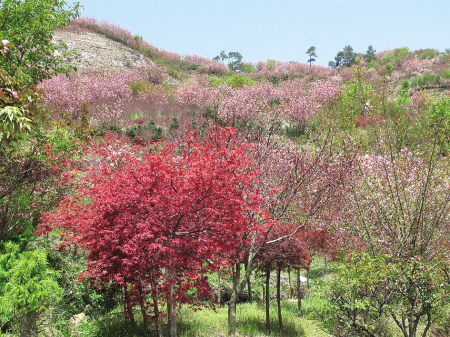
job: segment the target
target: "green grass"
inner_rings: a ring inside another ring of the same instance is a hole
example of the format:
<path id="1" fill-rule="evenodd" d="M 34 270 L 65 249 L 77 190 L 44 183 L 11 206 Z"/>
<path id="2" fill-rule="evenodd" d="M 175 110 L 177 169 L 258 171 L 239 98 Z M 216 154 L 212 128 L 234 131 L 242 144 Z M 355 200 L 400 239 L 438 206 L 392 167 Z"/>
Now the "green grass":
<path id="1" fill-rule="evenodd" d="M 329 335 L 321 330 L 319 322 L 304 315 L 300 315 L 297 310 L 297 302 L 292 300 L 287 300 L 282 302 L 282 307 L 283 329 L 279 332 L 276 302 L 272 302 L 270 310 L 271 322 L 271 333 L 266 333 L 265 328 L 265 309 L 264 304 L 260 302 L 248 303 L 242 303 L 237 306 L 237 331 L 239 336 L 315 336 L 320 337 Z M 198 311 L 193 311 L 186 308 L 181 310 L 179 322 L 179 332 L 180 336 L 188 337 L 201 336 L 226 336 L 227 332 L 227 306 L 223 306 L 216 310 L 206 309 Z M 304 307 L 313 307 L 316 302 L 314 299 L 304 299 L 303 302 Z"/>

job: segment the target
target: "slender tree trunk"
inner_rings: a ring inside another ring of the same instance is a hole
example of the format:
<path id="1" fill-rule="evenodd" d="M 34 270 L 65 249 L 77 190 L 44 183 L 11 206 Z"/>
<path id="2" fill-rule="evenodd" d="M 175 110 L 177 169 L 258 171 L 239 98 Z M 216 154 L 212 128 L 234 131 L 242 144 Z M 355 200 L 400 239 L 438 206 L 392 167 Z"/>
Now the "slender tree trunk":
<path id="1" fill-rule="evenodd" d="M 175 307 L 175 291 L 174 276 L 173 271 L 169 271 L 169 275 L 170 289 L 169 297 L 167 305 L 168 307 L 169 333 L 169 337 L 177 337 L 177 317 Z"/>
<path id="2" fill-rule="evenodd" d="M 297 271 L 297 293 L 298 307 L 298 311 L 301 312 L 302 302 L 302 292 L 301 288 L 300 273 L 300 267 Z"/>
<path id="3" fill-rule="evenodd" d="M 427 324 L 422 335 L 422 337 L 426 337 L 428 331 L 431 326 L 432 321 L 431 320 L 431 316 L 429 312 L 427 315 Z"/>
<path id="4" fill-rule="evenodd" d="M 324 258 L 325 268 L 325 275 L 327 275 L 328 271 L 328 270 L 327 266 L 328 268 L 327 261 L 327 257 L 325 254 Z"/>
<path id="5" fill-rule="evenodd" d="M 149 328 L 149 324 L 145 306 L 144 299 L 144 295 L 141 284 L 138 289 L 139 291 L 139 302 L 143 318 L 144 330 L 144 334 L 147 335 L 148 335 L 150 331 Z"/>
<path id="6" fill-rule="evenodd" d="M 293 296 L 292 286 L 291 281 L 291 275 L 290 266 L 288 266 L 288 274 L 289 290 L 290 298 L 294 297 Z"/>
<path id="7" fill-rule="evenodd" d="M 281 264 L 277 264 L 277 302 L 278 312 L 279 328 L 280 333 L 282 329 L 282 323 L 281 304 Z"/>
<path id="8" fill-rule="evenodd" d="M 251 280 L 249 277 L 247 281 L 248 296 L 249 302 L 252 303 L 252 295 L 251 284 Z M 246 263 L 245 265 L 245 271 L 247 271 L 247 267 L 248 267 Z"/>
<path id="9" fill-rule="evenodd" d="M 237 303 L 236 295 L 236 291 L 233 291 L 231 295 L 228 307 L 228 337 L 235 337 L 236 335 L 236 301 Z"/>
<path id="10" fill-rule="evenodd" d="M 154 280 L 152 283 L 152 295 L 154 311 L 156 320 L 155 323 L 156 327 L 156 331 L 157 337 L 163 337 L 161 320 L 159 312 L 158 302 L 157 295 L 156 283 Z"/>
<path id="11" fill-rule="evenodd" d="M 126 311 L 128 316 L 130 320 L 130 322 L 133 328 L 136 328 L 137 326 L 136 322 L 134 318 L 133 310 L 132 308 L 131 301 L 128 290 L 126 284 L 124 287 L 124 293 L 125 301 Z"/>
<path id="12" fill-rule="evenodd" d="M 265 291 L 266 299 L 266 307 L 265 305 L 266 311 L 266 330 L 269 334 L 270 332 L 270 269 L 268 266 L 266 269 L 266 286 L 265 284 L 266 292 Z"/>
<path id="13" fill-rule="evenodd" d="M 248 278 L 248 295 L 250 303 L 253 303 L 252 299 L 252 295 L 251 280 L 252 279 Z"/>
<path id="14" fill-rule="evenodd" d="M 217 293 L 218 299 L 218 303 L 221 303 L 221 278 L 220 269 L 218 272 L 218 295 Z"/>
<path id="15" fill-rule="evenodd" d="M 310 289 L 310 270 L 309 266 L 310 268 L 310 263 L 308 264 L 307 277 L 307 288 Z"/>
<path id="16" fill-rule="evenodd" d="M 233 267 L 233 290 L 230 299 L 228 309 L 228 337 L 236 337 L 236 312 L 237 302 L 238 296 L 240 292 L 239 286 L 240 274 L 240 264 L 236 263 Z"/>
<path id="17" fill-rule="evenodd" d="M 253 269 L 253 263 L 255 254 L 251 253 L 247 261 L 248 267 L 243 280 L 240 283 L 240 265 L 236 263 L 237 267 L 233 272 L 233 290 L 232 294 L 230 298 L 228 312 L 228 337 L 235 337 L 236 333 L 236 305 L 237 299 L 243 288 L 244 288 L 247 281 L 250 276 Z"/>

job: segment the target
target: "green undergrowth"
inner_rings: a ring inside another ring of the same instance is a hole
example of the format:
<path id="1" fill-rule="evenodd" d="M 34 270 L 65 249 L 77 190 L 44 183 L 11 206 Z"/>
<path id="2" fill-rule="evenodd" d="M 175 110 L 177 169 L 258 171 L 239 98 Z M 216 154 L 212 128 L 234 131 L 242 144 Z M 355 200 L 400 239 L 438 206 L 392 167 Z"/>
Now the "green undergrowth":
<path id="1" fill-rule="evenodd" d="M 239 304 L 237 308 L 237 336 L 312 336 L 322 337 L 331 336 L 323 331 L 319 321 L 313 318 L 315 311 L 319 311 L 322 301 L 314 297 L 304 298 L 302 303 L 303 309 L 302 315 L 298 313 L 296 300 L 286 300 L 282 302 L 283 329 L 279 332 L 276 303 L 272 303 L 270 311 L 271 319 L 271 333 L 265 331 L 265 308 L 263 302 L 245 303 Z M 195 311 L 187 307 L 180 309 L 177 325 L 179 337 L 214 336 L 227 336 L 227 324 L 228 306 L 224 305 L 214 309 L 206 309 Z M 84 336 L 100 337 L 127 336 L 133 337 L 142 336 L 143 329 L 142 322 L 136 314 L 138 327 L 134 330 L 127 319 L 121 314 L 118 309 L 98 318 L 91 318 L 76 330 Z M 155 327 L 153 323 L 150 328 L 150 336 L 155 336 Z M 168 334 L 167 327 L 163 325 L 164 332 Z"/>

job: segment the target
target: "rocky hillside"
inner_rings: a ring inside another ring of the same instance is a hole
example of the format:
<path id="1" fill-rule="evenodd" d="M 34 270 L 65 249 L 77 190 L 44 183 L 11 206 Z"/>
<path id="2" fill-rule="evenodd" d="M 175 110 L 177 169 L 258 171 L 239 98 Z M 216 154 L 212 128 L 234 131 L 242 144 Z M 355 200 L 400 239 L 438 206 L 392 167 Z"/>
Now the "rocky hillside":
<path id="1" fill-rule="evenodd" d="M 57 44 L 62 42 L 67 44 L 69 50 L 76 50 L 77 54 L 72 60 L 72 64 L 78 69 L 78 73 L 83 74 L 89 72 L 109 73 L 113 72 L 117 72 L 126 68 L 131 68 L 138 67 L 153 63 L 151 60 L 138 52 L 127 47 L 122 44 L 95 33 L 85 32 L 56 31 L 53 37 L 53 43 Z"/>

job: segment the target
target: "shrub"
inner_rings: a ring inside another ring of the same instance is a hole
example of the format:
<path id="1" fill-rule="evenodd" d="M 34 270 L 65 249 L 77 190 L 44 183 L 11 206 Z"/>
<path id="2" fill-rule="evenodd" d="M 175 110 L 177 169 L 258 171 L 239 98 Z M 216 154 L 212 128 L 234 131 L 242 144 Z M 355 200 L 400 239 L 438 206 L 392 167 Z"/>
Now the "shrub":
<path id="1" fill-rule="evenodd" d="M 131 88 L 133 92 L 137 93 L 141 92 L 145 92 L 146 90 L 146 86 L 144 82 L 140 81 L 138 82 L 133 82 L 129 83 L 130 87 Z"/>
<path id="2" fill-rule="evenodd" d="M 176 116 L 175 118 L 174 116 L 173 121 L 169 126 L 169 130 L 175 129 L 179 127 L 180 125 L 179 121 L 178 120 Z"/>
<path id="3" fill-rule="evenodd" d="M 5 252 L 0 257 L 0 322 L 5 323 L 11 320 L 16 322 L 20 321 L 19 329 L 21 330 L 23 336 L 30 336 L 38 332 L 37 321 L 40 315 L 53 303 L 61 296 L 62 290 L 56 281 L 58 274 L 54 271 L 48 268 L 46 254 L 41 251 L 28 251 L 20 253 L 19 245 L 8 242 L 5 248 Z"/>
<path id="4" fill-rule="evenodd" d="M 434 124 L 440 124 L 444 123 L 447 124 L 450 116 L 450 97 L 445 97 L 447 98 L 442 98 L 432 103 L 432 106 L 430 110 L 429 109 L 429 114 L 431 119 Z"/>
<path id="5" fill-rule="evenodd" d="M 406 81 L 403 81 L 401 87 L 403 88 L 401 89 L 407 90 L 409 88 L 410 84 L 408 80 L 404 80 Z"/>
<path id="6" fill-rule="evenodd" d="M 231 86 L 234 88 L 240 88 L 244 86 L 251 86 L 257 83 L 250 78 L 246 76 L 239 74 L 233 74 L 232 76 L 228 77 L 225 81 L 226 84 Z"/>
<path id="7" fill-rule="evenodd" d="M 178 65 L 178 67 L 182 70 L 190 70 L 195 71 L 199 70 L 200 66 L 199 64 L 184 62 L 180 62 Z"/>
<path id="8" fill-rule="evenodd" d="M 379 68 L 379 62 L 375 60 L 370 62 L 367 64 L 367 68 L 369 69 L 372 68 L 378 70 Z"/>
<path id="9" fill-rule="evenodd" d="M 392 62 L 391 64 L 390 62 L 386 64 L 386 72 L 387 74 L 391 74 L 392 72 L 393 67 Z"/>
<path id="10" fill-rule="evenodd" d="M 244 67 L 244 72 L 251 73 L 249 72 L 254 73 L 257 71 L 255 67 L 251 64 L 250 63 L 246 63 Z"/>
<path id="11" fill-rule="evenodd" d="M 381 55 L 380 62 L 385 65 L 389 64 L 389 63 L 393 64 L 400 65 L 403 58 L 405 57 L 410 53 L 408 48 L 406 47 L 401 47 L 403 48 L 398 48 L 390 51 L 386 51 L 378 54 L 379 55 Z"/>
<path id="12" fill-rule="evenodd" d="M 435 86 L 439 86 L 441 83 L 441 75 L 439 74 L 434 74 L 430 72 L 421 76 L 417 76 L 411 79 L 410 83 L 412 87 L 422 87 Z"/>
<path id="13" fill-rule="evenodd" d="M 438 55 L 439 55 L 439 51 L 434 49 L 421 49 L 413 52 L 416 57 L 420 59 L 431 59 Z"/>

